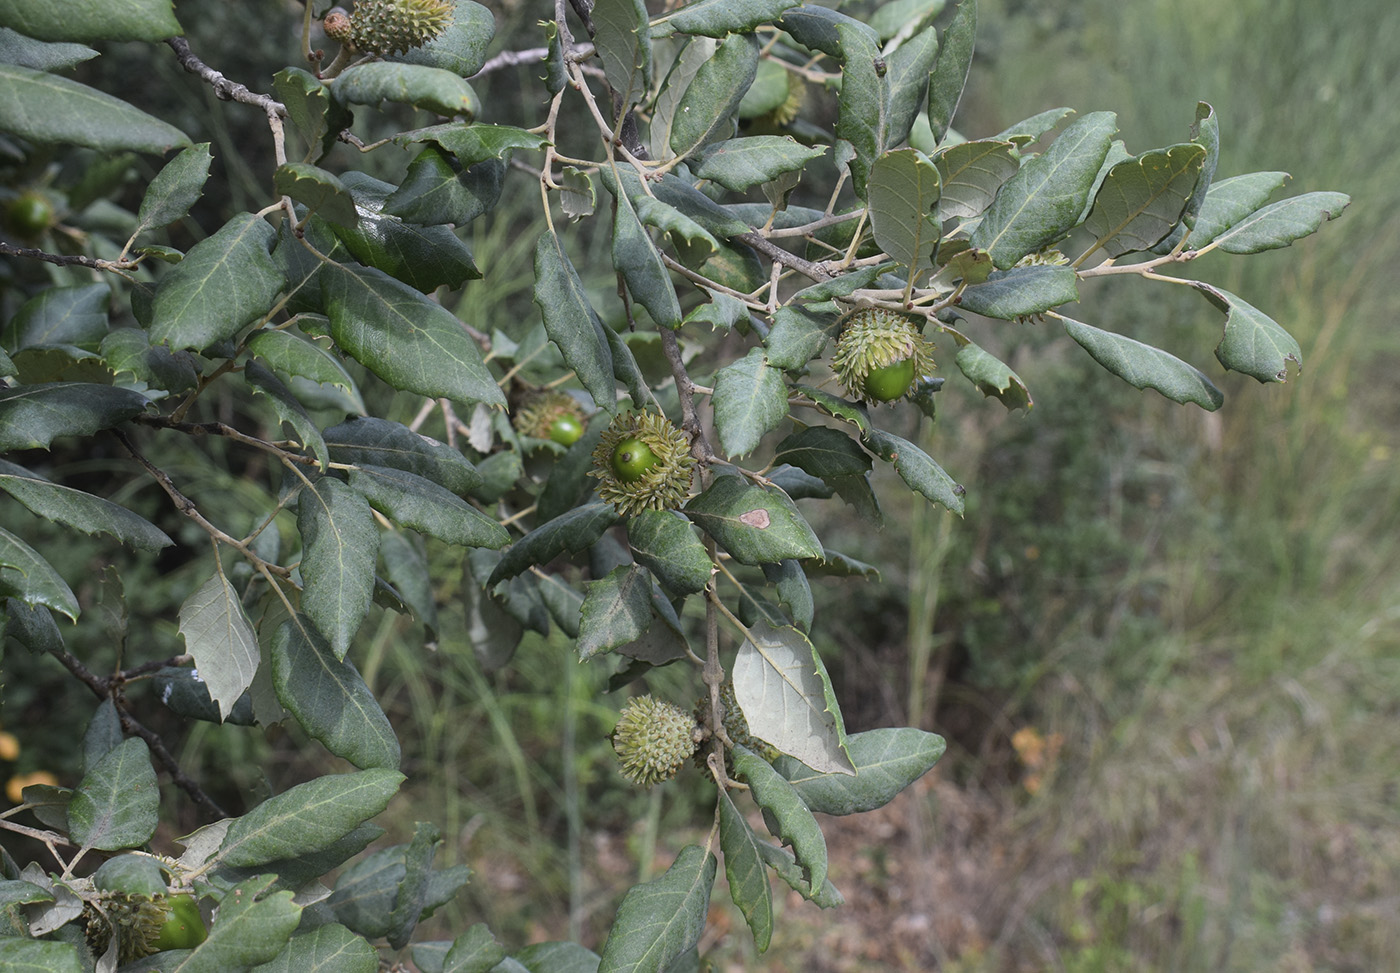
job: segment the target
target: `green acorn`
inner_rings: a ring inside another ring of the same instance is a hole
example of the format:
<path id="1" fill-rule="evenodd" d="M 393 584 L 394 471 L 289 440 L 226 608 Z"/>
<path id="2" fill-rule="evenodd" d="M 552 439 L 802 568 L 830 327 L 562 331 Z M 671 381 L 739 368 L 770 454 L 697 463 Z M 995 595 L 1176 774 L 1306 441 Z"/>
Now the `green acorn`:
<path id="1" fill-rule="evenodd" d="M 323 28 L 329 37 L 344 43 L 361 53 L 373 55 L 397 54 L 421 46 L 439 37 L 451 22 L 454 10 L 453 0 L 356 0 L 353 11 L 347 18 L 342 8 L 332 8 L 323 22 Z"/>
<path id="2" fill-rule="evenodd" d="M 574 397 L 559 391 L 547 391 L 534 394 L 527 398 L 512 420 L 515 429 L 519 434 L 541 439 L 549 439 L 564 446 L 572 445 L 582 436 L 586 423 L 583 409 Z"/>
<path id="3" fill-rule="evenodd" d="M 633 698 L 624 708 L 611 737 L 613 747 L 621 763 L 621 772 L 630 780 L 645 787 L 673 778 L 684 761 L 696 751 L 698 726 L 692 715 L 669 703 L 659 701 L 649 695 Z"/>
<path id="4" fill-rule="evenodd" d="M 663 416 L 649 412 L 618 414 L 602 434 L 592 456 L 594 467 L 588 474 L 601 480 L 598 492 L 601 499 L 611 504 L 624 516 L 650 509 L 659 510 L 679 508 L 688 497 L 695 465 L 688 436 Z"/>
<path id="5" fill-rule="evenodd" d="M 863 308 L 853 312 L 845 319 L 831 366 L 852 398 L 873 403 L 890 402 L 906 395 L 916 379 L 935 368 L 932 354 L 933 346 L 923 335 L 916 321 L 907 315 L 878 308 Z"/>
<path id="6" fill-rule="evenodd" d="M 721 720 L 727 735 L 734 744 L 744 747 L 771 762 L 781 753 L 768 743 L 752 735 L 747 720 L 738 704 L 732 680 L 727 679 L 722 685 L 720 691 Z M 702 722 L 709 711 L 710 701 L 707 694 L 697 701 L 694 714 L 696 720 Z M 706 751 L 698 751 L 695 756 L 695 765 L 704 771 Z M 730 754 L 726 751 L 726 768 L 730 763 Z"/>
<path id="7" fill-rule="evenodd" d="M 85 933 L 89 945 L 96 956 L 100 957 L 106 952 L 114 932 L 118 936 L 117 956 L 119 964 L 124 964 L 157 951 L 156 945 L 168 916 L 168 909 L 163 896 L 154 897 L 116 892 L 103 895 L 97 906 L 91 903 L 85 906 L 83 915 L 86 920 Z"/>

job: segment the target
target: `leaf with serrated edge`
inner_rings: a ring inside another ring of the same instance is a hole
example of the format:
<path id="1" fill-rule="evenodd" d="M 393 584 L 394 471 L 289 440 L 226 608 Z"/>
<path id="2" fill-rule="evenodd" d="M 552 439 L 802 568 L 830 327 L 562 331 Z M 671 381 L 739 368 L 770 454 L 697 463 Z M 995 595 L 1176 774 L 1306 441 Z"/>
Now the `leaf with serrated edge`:
<path id="1" fill-rule="evenodd" d="M 344 775 L 326 775 L 296 786 L 270 798 L 254 809 L 231 823 L 216 858 L 224 864 L 236 867 L 257 865 L 326 848 L 384 810 L 405 778 L 398 771 L 377 768 Z"/>
<path id="2" fill-rule="evenodd" d="M 300 617 L 283 622 L 272 637 L 271 648 L 274 686 L 278 697 L 310 736 L 320 741 L 327 749 L 360 768 L 398 768 L 401 748 L 392 728 L 377 701 L 351 663 L 336 658 L 323 638 Z"/>
<path id="3" fill-rule="evenodd" d="M 375 269 L 340 266 L 323 281 L 326 311 L 331 323 L 331 335 L 339 346 L 395 389 L 431 397 L 446 397 L 467 405 L 477 402 L 504 407 L 506 399 L 482 361 L 480 350 L 455 315 L 415 289 Z"/>
<path id="4" fill-rule="evenodd" d="M 803 870 L 791 852 L 784 848 L 764 842 L 757 842 L 757 848 L 762 858 L 786 884 L 805 898 L 824 909 L 837 907 L 844 904 L 844 898 L 838 889 L 828 880 L 814 892 Z"/>
<path id="5" fill-rule="evenodd" d="M 142 413 L 149 403 L 145 397 L 132 390 L 99 384 L 75 382 L 71 383 L 49 383 L 0 389 L 0 452 L 23 449 L 48 448 L 53 439 L 60 436 L 89 436 Z"/>
<path id="6" fill-rule="evenodd" d="M 1288 173 L 1279 171 L 1262 171 L 1235 176 L 1215 182 L 1205 195 L 1202 205 L 1188 239 L 1189 249 L 1201 249 L 1238 222 L 1261 208 L 1272 194 L 1280 188 L 1289 177 Z"/>
<path id="7" fill-rule="evenodd" d="M 1216 236 L 1213 242 L 1221 251 L 1234 254 L 1250 254 L 1289 246 L 1293 241 L 1315 232 L 1323 222 L 1336 219 L 1350 203 L 1350 197 L 1344 193 L 1332 192 L 1312 192 L 1276 202 L 1262 208 L 1238 221 L 1227 230 Z"/>
<path id="8" fill-rule="evenodd" d="M 687 845 L 665 873 L 652 881 L 632 887 L 623 898 L 602 951 L 598 973 L 651 973 L 666 969 L 679 957 L 697 944 L 706 924 L 710 894 L 718 864 L 714 856 L 698 845 Z"/>
<path id="9" fill-rule="evenodd" d="M 1010 411 L 1020 408 L 1031 409 L 1033 402 L 1026 386 L 1019 376 L 1008 366 L 976 344 L 969 341 L 959 349 L 955 361 L 959 369 L 985 396 L 998 398 Z"/>
<path id="10" fill-rule="evenodd" d="M 0 595 L 10 596 L 30 606 L 40 605 L 62 613 L 75 622 L 80 611 L 77 599 L 65 581 L 40 554 L 13 534 L 0 527 Z"/>
<path id="11" fill-rule="evenodd" d="M 546 231 L 537 244 L 534 257 L 535 277 L 534 300 L 541 310 L 546 331 L 580 381 L 599 407 L 610 413 L 616 410 L 616 389 L 611 350 L 603 330 L 605 326 L 589 302 L 582 282 L 556 234 Z"/>
<path id="12" fill-rule="evenodd" d="M 676 156 L 688 157 L 710 143 L 722 140 L 733 133 L 733 117 L 744 94 L 753 82 L 759 59 L 760 41 L 752 34 L 732 34 L 722 40 L 712 55 L 701 65 L 688 85 L 676 109 L 670 132 L 669 147 Z"/>
<path id="13" fill-rule="evenodd" d="M 721 789 L 719 795 L 720 840 L 726 875 L 732 899 L 745 918 L 754 937 L 756 948 L 760 953 L 766 950 L 771 940 L 773 918 L 772 913 L 772 893 L 753 831 L 735 805 L 727 790 Z"/>
<path id="14" fill-rule="evenodd" d="M 249 351 L 265 361 L 270 367 L 287 375 L 301 377 L 318 384 L 331 385 L 347 392 L 363 412 L 359 391 L 350 375 L 334 357 L 314 342 L 300 338 L 286 330 L 261 330 L 246 340 Z"/>
<path id="15" fill-rule="evenodd" d="M 283 383 L 271 371 L 257 361 L 248 361 L 244 368 L 244 378 L 252 389 L 268 399 L 280 422 L 290 426 L 299 441 L 302 450 L 315 456 L 321 470 L 325 470 L 329 462 L 329 456 L 322 435 L 303 405 Z"/>
<path id="16" fill-rule="evenodd" d="M 179 611 L 179 630 L 211 698 L 218 706 L 221 719 L 226 719 L 237 700 L 251 684 L 260 660 L 260 652 L 256 635 L 241 603 L 238 592 L 219 570 L 186 599 Z"/>
<path id="17" fill-rule="evenodd" d="M 41 144 L 61 142 L 107 152 L 125 149 L 161 154 L 173 147 L 191 145 L 189 138 L 176 128 L 118 98 L 65 77 L 13 64 L 0 63 L 0 87 L 6 95 L 0 99 L 0 131 Z"/>
<path id="18" fill-rule="evenodd" d="M 435 537 L 447 543 L 470 547 L 502 548 L 510 541 L 510 534 L 494 520 L 438 484 L 416 474 L 380 466 L 362 465 L 349 471 L 350 486 L 367 498 L 370 504 L 396 523 Z"/>
<path id="19" fill-rule="evenodd" d="M 543 564 L 566 552 L 577 553 L 593 545 L 619 518 L 610 504 L 595 502 L 574 509 L 538 527 L 518 540 L 506 551 L 486 582 L 486 588 L 493 588 L 502 581 L 512 578 L 536 564 Z"/>
<path id="20" fill-rule="evenodd" d="M 893 259 L 908 268 L 910 280 L 923 269 L 932 266 L 933 253 L 941 233 L 941 228 L 934 218 L 934 209 L 942 193 L 939 170 L 922 154 L 911 147 L 884 153 L 871 167 L 868 190 L 871 228 L 877 244 Z"/>
<path id="21" fill-rule="evenodd" d="M 738 476 L 717 476 L 709 488 L 691 500 L 683 510 L 686 515 L 719 543 L 740 563 L 753 565 L 786 559 L 820 556 L 821 545 L 816 536 L 791 500 L 783 493 L 749 484 Z"/>
<path id="22" fill-rule="evenodd" d="M 943 737 L 914 728 L 883 728 L 850 735 L 847 739 L 848 752 L 856 769 L 855 776 L 819 773 L 791 758 L 780 756 L 774 763 L 774 769 L 790 782 L 808 808 L 817 813 L 845 815 L 872 810 L 884 806 L 906 787 L 929 770 L 945 752 L 946 744 Z"/>
<path id="23" fill-rule="evenodd" d="M 205 142 L 187 148 L 165 165 L 148 186 L 138 214 L 137 234 L 147 229 L 163 227 L 183 217 L 202 194 L 203 187 L 208 178 L 212 159 L 209 142 Z"/>
<path id="24" fill-rule="evenodd" d="M 297 525 L 303 540 L 303 554 L 300 568 L 304 584 L 301 608 L 329 641 L 337 658 L 343 658 L 371 602 L 379 535 L 368 502 L 343 482 L 323 476 L 304 487 L 298 499 Z"/>
<path id="25" fill-rule="evenodd" d="M 1110 112 L 1093 112 L 1073 121 L 1043 154 L 1026 163 L 1004 184 L 971 236 L 972 246 L 989 252 L 997 269 L 1008 269 L 1024 256 L 1054 242 L 1074 227 L 1085 207 L 1116 128 L 1116 116 Z"/>
<path id="26" fill-rule="evenodd" d="M 459 451 L 420 434 L 399 423 L 373 417 L 359 417 L 323 431 L 333 461 L 346 464 L 383 466 L 401 470 L 425 477 L 459 495 L 466 494 L 483 484 L 483 477 Z"/>
<path id="27" fill-rule="evenodd" d="M 942 37 L 938 59 L 929 79 L 928 96 L 928 117 L 935 140 L 941 141 L 948 129 L 960 103 L 971 68 L 975 43 L 977 16 L 977 0 L 960 0 L 953 20 L 946 29 Z"/>
<path id="28" fill-rule="evenodd" d="M 257 214 L 244 213 L 235 216 L 214 234 L 194 245 L 162 280 L 152 301 L 150 331 L 152 344 L 169 344 L 173 350 L 192 348 L 198 350 L 236 335 L 241 329 L 269 312 L 287 280 L 283 271 L 270 254 L 277 232 Z"/>
<path id="29" fill-rule="evenodd" d="M 616 109 L 627 110 L 645 93 L 650 82 L 651 54 L 647 12 L 642 0 L 597 0 L 592 9 L 594 44 L 608 83 L 614 92 Z"/>
<path id="30" fill-rule="evenodd" d="M 918 447 L 904 439 L 872 427 L 866 431 L 865 443 L 874 453 L 893 465 L 896 471 L 908 485 L 931 501 L 941 504 L 960 516 L 964 513 L 964 488 L 955 482 L 943 469 Z"/>
<path id="31" fill-rule="evenodd" d="M 748 32 L 757 26 L 778 19 L 784 11 L 800 4 L 801 0 L 698 0 L 657 19 L 652 26 L 653 33 L 662 30 L 722 39 L 726 34 Z"/>
<path id="32" fill-rule="evenodd" d="M 505 958 L 505 951 L 483 922 L 472 926 L 453 940 L 443 960 L 442 973 L 487 973 L 497 967 Z"/>
<path id="33" fill-rule="evenodd" d="M 1066 266 L 1032 265 L 991 272 L 986 281 L 966 288 L 961 297 L 960 307 L 971 312 L 1003 320 L 1042 313 L 1063 304 L 1079 301 L 1076 271 Z"/>
<path id="34" fill-rule="evenodd" d="M 604 652 L 639 638 L 651 624 L 651 577 L 645 569 L 635 565 L 622 565 L 605 577 L 587 583 L 585 598 L 582 605 L 578 648 L 580 659 L 585 661 L 600 652 Z"/>
<path id="35" fill-rule="evenodd" d="M 707 146 L 700 156 L 693 173 L 699 178 L 708 179 L 736 192 L 741 192 L 759 184 L 770 181 L 786 173 L 803 169 L 808 163 L 826 152 L 827 146 L 805 146 L 789 136 L 752 136 L 730 139 Z"/>
<path id="36" fill-rule="evenodd" d="M 716 373 L 713 398 L 715 424 L 722 447 L 728 457 L 745 456 L 756 448 L 764 435 L 778 426 L 788 413 L 787 390 L 780 372 L 767 363 L 764 349 L 755 347 L 745 357 L 722 368 Z"/>
<path id="37" fill-rule="evenodd" d="M 1061 317 L 1067 331 L 1103 367 L 1139 389 L 1152 388 L 1172 400 L 1181 403 L 1191 402 L 1209 411 L 1216 411 L 1223 403 L 1223 393 L 1198 369 L 1160 349 L 1121 335 L 1101 330 L 1066 317 Z"/>
<path id="38" fill-rule="evenodd" d="M 714 568 L 705 547 L 696 536 L 694 527 L 689 521 L 673 512 L 647 510 L 630 518 L 627 525 L 628 539 L 637 562 L 647 568 L 674 595 L 694 594 L 703 590 L 708 583 Z"/>
<path id="39" fill-rule="evenodd" d="M 828 863 L 827 847 L 821 828 L 792 785 L 760 757 L 743 747 L 736 747 L 733 753 L 735 773 L 749 785 L 754 800 L 765 812 L 765 819 L 775 836 L 792 849 L 810 888 L 819 888 L 826 882 Z"/>
<path id="40" fill-rule="evenodd" d="M 1227 369 L 1244 372 L 1262 383 L 1286 381 L 1289 360 L 1301 368 L 1301 347 L 1290 334 L 1264 313 L 1230 292 L 1202 282 L 1195 282 L 1196 286 L 1214 306 L 1227 314 L 1224 336 L 1216 349 L 1216 357 Z"/>
<path id="41" fill-rule="evenodd" d="M 958 217 L 971 218 L 983 212 L 991 203 L 1000 187 L 1018 170 L 1019 164 L 1013 153 L 1013 143 L 999 140 L 982 140 L 960 143 L 942 150 L 932 158 L 942 179 L 942 189 L 936 214 L 940 220 Z"/>
<path id="42" fill-rule="evenodd" d="M 106 753 L 84 776 L 75 791 L 68 810 L 72 838 L 83 847 L 110 851 L 137 847 L 149 841 L 158 822 L 159 790 L 146 743 L 141 738 L 130 738 Z"/>
<path id="43" fill-rule="evenodd" d="M 302 906 L 293 902 L 293 891 L 268 892 L 277 877 L 270 875 L 260 875 L 248 879 L 227 892 L 221 902 L 217 921 L 209 931 L 208 938 L 183 959 L 169 967 L 170 973 L 226 973 L 231 970 L 247 970 L 256 965 L 273 960 L 283 949 L 301 920 Z"/>
<path id="44" fill-rule="evenodd" d="M 133 547 L 154 552 L 171 545 L 173 541 L 162 531 L 146 520 L 122 506 L 81 491 L 45 480 L 17 465 L 0 460 L 0 487 L 37 515 L 75 528 L 89 534 L 100 532 L 106 533 Z"/>
<path id="45" fill-rule="evenodd" d="M 1163 149 L 1147 152 L 1113 166 L 1099 189 L 1085 227 L 1109 256 L 1115 258 L 1126 253 L 1149 249 L 1165 236 L 1181 216 L 1200 176 L 1207 151 L 1196 143 L 1183 143 Z"/>
<path id="46" fill-rule="evenodd" d="M 752 735 L 824 772 L 849 774 L 855 772 L 844 749 L 845 732 L 840 710 L 823 663 L 808 638 L 795 628 L 785 626 L 778 629 L 761 622 L 748 630 L 732 667 L 736 698 L 748 721 Z"/>
<path id="47" fill-rule="evenodd" d="M 293 936 L 274 959 L 257 967 L 257 973 L 375 973 L 379 969 L 378 954 L 366 940 L 338 923 L 327 923 L 304 933 Z"/>

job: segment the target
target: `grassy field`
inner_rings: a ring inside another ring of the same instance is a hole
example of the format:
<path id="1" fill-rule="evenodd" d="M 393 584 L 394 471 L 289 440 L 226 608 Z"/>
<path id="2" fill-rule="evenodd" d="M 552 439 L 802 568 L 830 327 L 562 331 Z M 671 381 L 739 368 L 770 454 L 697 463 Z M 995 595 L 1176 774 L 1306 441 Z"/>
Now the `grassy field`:
<path id="1" fill-rule="evenodd" d="M 1043 506 L 1015 503 L 1016 474 L 968 485 L 989 495 L 993 523 L 966 522 L 953 530 L 996 535 L 1002 551 L 1057 537 L 1073 587 L 1032 581 L 1016 610 L 1042 619 L 1022 627 L 1031 644 L 1002 645 L 1011 662 L 998 667 L 996 646 L 964 647 L 992 658 L 970 672 L 980 686 L 957 690 L 997 709 L 954 769 L 1000 813 L 984 846 L 1003 849 L 975 886 L 982 899 L 979 928 L 949 968 L 1103 970 L 1372 970 L 1392 967 L 1400 945 L 1399 741 L 1391 726 L 1400 694 L 1397 449 L 1393 264 L 1400 255 L 1399 115 L 1390 96 L 1400 72 L 1400 9 L 1389 3 L 1140 2 L 982 3 L 982 59 L 960 127 L 977 137 L 1055 105 L 1118 111 L 1120 134 L 1133 152 L 1185 139 L 1196 100 L 1212 102 L 1222 125 L 1219 177 L 1265 168 L 1291 171 L 1290 193 L 1333 188 L 1355 200 L 1343 220 L 1294 248 L 1247 260 L 1212 259 L 1206 276 L 1265 308 L 1303 344 L 1304 371 L 1281 388 L 1225 375 L 1226 407 L 1215 416 L 1107 388 L 1108 378 L 1056 348 L 1018 367 L 1042 401 L 1080 395 L 1114 411 L 1114 430 L 1097 434 L 1097 460 L 1082 459 L 1077 489 L 1093 495 L 1060 505 L 1069 522 L 1034 523 Z M 1085 292 L 1098 324 L 1161 340 L 1216 376 L 1203 354 L 1218 323 L 1206 306 L 1134 287 L 1135 295 Z M 1036 468 L 1068 422 L 1094 421 L 1056 404 L 991 430 L 994 440 L 969 450 L 982 473 Z M 1033 795 L 998 752 L 1033 758 L 1036 739 L 1050 751 Z M 953 541 L 942 584 L 975 567 L 978 543 Z M 1026 452 L 988 460 L 1014 442 Z M 928 842 L 941 840 L 938 808 Z"/>

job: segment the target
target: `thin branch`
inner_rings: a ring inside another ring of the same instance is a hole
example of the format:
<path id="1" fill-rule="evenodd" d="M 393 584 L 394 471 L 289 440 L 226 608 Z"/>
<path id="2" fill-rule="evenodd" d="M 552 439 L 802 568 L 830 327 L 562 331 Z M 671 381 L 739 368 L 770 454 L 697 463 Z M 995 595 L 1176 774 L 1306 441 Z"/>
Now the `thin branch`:
<path id="1" fill-rule="evenodd" d="M 290 576 L 290 569 L 264 560 L 252 550 L 248 543 L 230 535 L 214 525 L 202 515 L 192 500 L 181 493 L 168 474 L 151 463 L 121 430 L 112 430 L 128 451 L 150 474 L 173 501 L 177 509 L 194 521 L 217 542 L 225 543 L 239 552 L 261 571 L 274 573 L 284 577 Z M 289 468 L 295 473 L 296 467 L 288 463 Z"/>
<path id="2" fill-rule="evenodd" d="M 121 672 L 111 677 L 97 676 L 67 650 L 51 651 L 51 654 L 80 681 L 84 683 L 99 699 L 111 699 L 116 708 L 125 734 L 140 736 L 147 744 L 152 754 L 170 775 L 173 781 L 198 805 L 217 818 L 229 817 L 227 813 L 203 791 L 197 782 L 185 774 L 158 734 L 146 727 L 132 716 L 127 708 L 127 702 L 120 692 L 120 685 L 132 675 L 144 672 L 149 666 L 140 666 L 135 669 Z M 165 660 L 156 665 L 163 665 L 172 660 Z"/>
<path id="3" fill-rule="evenodd" d="M 686 368 L 675 332 L 671 328 L 661 327 L 656 330 L 660 336 L 662 350 L 669 364 L 676 384 L 682 415 L 682 428 L 692 439 L 691 453 L 702 463 L 710 463 L 714 458 L 714 453 L 704 434 L 703 426 L 694 402 L 695 386 Z"/>
<path id="4" fill-rule="evenodd" d="M 781 248 L 756 231 L 736 235 L 732 239 L 748 245 L 766 256 L 771 260 L 793 269 L 815 281 L 822 281 L 830 279 L 835 275 L 819 264 L 809 261 Z"/>
<path id="5" fill-rule="evenodd" d="M 548 57 L 549 49 L 544 47 L 515 51 L 504 51 L 487 60 L 479 70 L 467 80 L 473 80 L 482 76 L 501 69 L 521 64 L 536 63 L 544 60 Z"/>
<path id="6" fill-rule="evenodd" d="M 207 65 L 192 52 L 186 39 L 182 37 L 173 37 L 166 40 L 186 71 L 198 76 L 212 87 L 217 98 L 227 101 L 234 101 L 258 107 L 271 117 L 285 118 L 287 114 L 285 106 L 268 95 L 260 94 L 252 91 L 244 85 L 230 80 L 221 73 Z"/>
<path id="7" fill-rule="evenodd" d="M 103 271 L 120 271 L 137 267 L 137 261 L 108 261 L 84 255 L 69 255 L 55 254 L 35 248 L 18 247 L 0 241 L 0 255 L 21 257 L 39 260 L 60 266 L 80 266 Z"/>
<path id="8" fill-rule="evenodd" d="M 125 733 L 133 733 L 145 740 L 152 754 L 170 775 L 174 783 L 187 793 L 189 797 L 216 820 L 231 816 L 192 779 L 183 771 L 158 734 L 146 727 L 134 718 L 125 708 L 123 699 L 117 709 Z"/>

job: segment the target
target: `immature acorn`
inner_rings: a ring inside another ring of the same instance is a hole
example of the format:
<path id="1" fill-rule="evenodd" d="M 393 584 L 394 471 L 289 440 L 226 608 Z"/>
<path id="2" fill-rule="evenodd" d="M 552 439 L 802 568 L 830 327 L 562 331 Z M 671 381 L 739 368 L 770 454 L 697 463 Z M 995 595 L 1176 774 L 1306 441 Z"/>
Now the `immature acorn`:
<path id="1" fill-rule="evenodd" d="M 856 399 L 874 403 L 891 402 L 906 395 L 916 379 L 936 367 L 932 355 L 933 345 L 925 337 L 914 319 L 906 315 L 879 308 L 863 308 L 853 312 L 845 319 L 831 365 L 850 396 Z"/>
<path id="2" fill-rule="evenodd" d="M 513 419 L 514 429 L 523 435 L 541 439 L 549 439 L 566 447 L 571 445 L 581 437 L 586 426 L 584 411 L 576 399 L 566 393 L 555 391 L 545 391 L 529 396 Z"/>
<path id="3" fill-rule="evenodd" d="M 611 504 L 624 516 L 650 510 L 678 509 L 688 497 L 695 463 L 688 436 L 663 416 L 650 412 L 619 414 L 602 434 L 592 456 L 594 468 L 587 474 L 602 480 L 598 490 L 601 499 Z"/>
<path id="4" fill-rule="evenodd" d="M 401 53 L 429 42 L 440 36 L 451 22 L 454 10 L 453 0 L 356 0 L 353 11 L 347 14 L 343 8 L 334 7 L 326 14 L 322 25 L 327 36 L 364 54 L 380 55 Z"/>
<path id="5" fill-rule="evenodd" d="M 619 758 L 622 772 L 629 780 L 646 787 L 672 778 L 697 748 L 697 724 L 692 715 L 672 704 L 659 701 L 649 694 L 631 699 L 622 711 L 611 737 L 613 747 Z"/>

